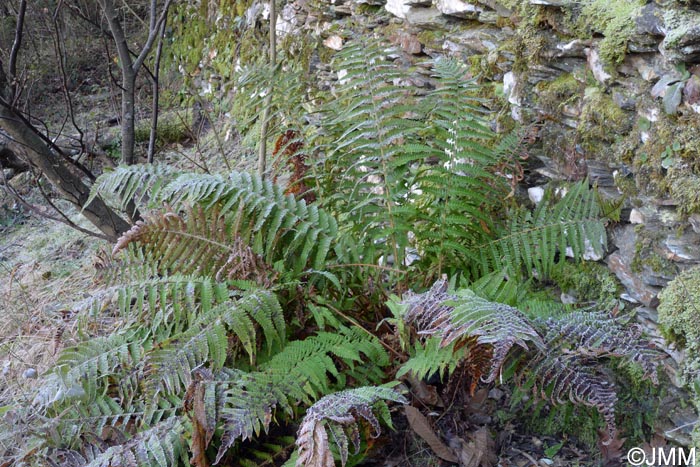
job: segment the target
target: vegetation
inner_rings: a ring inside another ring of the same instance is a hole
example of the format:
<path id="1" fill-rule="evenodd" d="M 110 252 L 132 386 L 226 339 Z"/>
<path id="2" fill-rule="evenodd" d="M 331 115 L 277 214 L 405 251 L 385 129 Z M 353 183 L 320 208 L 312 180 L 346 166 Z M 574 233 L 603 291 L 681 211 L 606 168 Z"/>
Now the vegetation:
<path id="1" fill-rule="evenodd" d="M 432 83 L 423 89 L 403 84 L 421 73 L 394 59 L 396 51 L 376 40 L 344 36 L 342 48 L 332 56 L 328 81 L 320 84 L 307 68 L 317 58 L 295 49 L 303 40 L 281 42 L 279 56 L 266 63 L 254 50 L 265 38 L 245 17 L 256 5 L 243 1 L 174 5 L 174 29 L 185 33 L 171 44 L 169 60 L 179 64 L 184 74 L 183 100 L 214 96 L 215 113 L 236 115 L 224 137 L 213 131 L 222 163 L 187 157 L 174 163 L 135 164 L 134 149 L 125 149 L 123 166 L 101 168 L 102 174 L 81 187 L 78 207 L 96 206 L 123 223 L 110 226 L 110 247 L 96 254 L 93 284 L 65 311 L 76 324 L 73 338 L 31 388 L 0 404 L 0 465 L 40 466 L 314 466 L 354 465 L 373 453 L 373 439 L 385 434 L 407 405 L 425 404 L 416 393 L 428 383 L 456 405 L 474 396 L 479 387 L 501 386 L 511 413 L 548 413 L 546 424 L 555 419 L 587 428 L 582 437 L 609 450 L 618 449 L 632 422 L 621 407 L 636 395 L 618 391 L 615 382 L 627 378 L 658 383 L 659 354 L 618 309 L 618 283 L 602 266 L 583 260 L 607 251 L 606 227 L 617 215 L 586 178 L 548 188 L 536 207 L 521 201 L 519 183 L 524 175 L 521 133 L 497 134 L 492 131 L 483 90 L 464 64 L 446 57 L 422 64 Z M 119 51 L 124 103 L 134 107 L 136 76 L 158 37 L 164 38 L 169 1 L 151 4 L 146 44 L 134 62 L 112 2 L 100 0 Z M 582 98 L 588 134 L 604 125 L 625 126 L 627 120 L 600 90 L 584 87 L 571 75 L 553 84 L 554 101 Z M 122 145 L 157 140 L 162 146 L 183 141 L 191 121 L 164 118 L 148 127 L 132 119 L 122 125 Z M 684 299 L 668 298 L 662 315 L 673 335 L 696 340 Z M 222 140 L 236 139 L 241 160 L 232 168 Z M 551 297 L 552 289 L 577 296 L 579 307 L 566 306 Z M 50 145 L 41 137 L 34 155 L 47 162 Z M 256 150 L 264 163 L 252 172 Z M 0 111 L 17 110 L 4 99 Z M 277 142 L 269 151 L 260 138 Z M 23 128 L 38 138 L 29 120 Z"/>

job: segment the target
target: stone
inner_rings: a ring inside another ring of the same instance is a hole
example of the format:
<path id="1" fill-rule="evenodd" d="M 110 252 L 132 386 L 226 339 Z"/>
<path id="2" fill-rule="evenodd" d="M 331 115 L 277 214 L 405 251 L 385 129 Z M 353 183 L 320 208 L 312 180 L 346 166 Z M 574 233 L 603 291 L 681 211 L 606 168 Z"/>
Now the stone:
<path id="1" fill-rule="evenodd" d="M 612 95 L 613 100 L 616 105 L 623 110 L 634 111 L 636 108 L 636 100 L 634 96 L 628 95 L 622 92 L 618 91 L 614 91 Z"/>
<path id="2" fill-rule="evenodd" d="M 417 55 L 423 52 L 423 46 L 419 40 L 416 35 L 411 34 L 403 32 L 399 32 L 394 34 L 390 37 L 391 42 L 398 45 L 407 53 L 413 55 Z"/>
<path id="3" fill-rule="evenodd" d="M 688 219 L 689 222 L 692 228 L 695 233 L 700 233 L 700 214 L 695 213 L 691 215 L 690 215 Z"/>
<path id="4" fill-rule="evenodd" d="M 499 28 L 483 27 L 471 29 L 455 34 L 450 34 L 450 40 L 460 45 L 474 53 L 483 54 L 496 50 L 501 42 L 506 38 L 504 34 Z"/>
<path id="5" fill-rule="evenodd" d="M 598 53 L 596 49 L 592 48 L 587 48 L 585 49 L 587 60 L 588 65 L 595 79 L 600 83 L 605 85 L 610 81 L 612 77 L 609 73 L 605 71 L 603 64 Z"/>
<path id="6" fill-rule="evenodd" d="M 606 258 L 606 262 L 611 271 L 615 274 L 625 288 L 630 298 L 647 306 L 652 306 L 656 304 L 657 300 L 657 295 L 660 290 L 660 288 L 645 284 L 640 275 L 632 270 L 632 262 L 635 256 L 635 252 L 637 245 L 638 237 L 633 225 L 625 225 L 613 229 L 611 233 L 611 241 L 619 250 L 611 254 Z"/>
<path id="7" fill-rule="evenodd" d="M 22 377 L 26 379 L 35 379 L 38 377 L 38 373 L 36 369 L 32 368 L 28 368 L 23 372 Z"/>
<path id="8" fill-rule="evenodd" d="M 671 234 L 667 236 L 663 244 L 666 249 L 666 255 L 668 259 L 679 262 L 700 262 L 700 235 L 691 230 L 685 232 L 681 235 Z"/>
<path id="9" fill-rule="evenodd" d="M 402 19 L 406 19 L 407 15 L 411 8 L 412 7 L 403 0 L 387 0 L 385 5 L 385 9 L 390 13 L 395 16 Z"/>
<path id="10" fill-rule="evenodd" d="M 700 12 L 688 9 L 672 8 L 665 11 L 663 21 L 664 22 L 663 31 L 665 36 L 659 47 L 660 52 L 668 61 L 675 62 L 697 63 L 700 59 Z"/>
<path id="11" fill-rule="evenodd" d="M 686 82 L 683 91 L 683 101 L 692 107 L 700 103 L 700 78 L 696 75 L 692 75 Z"/>
<path id="12" fill-rule="evenodd" d="M 439 29 L 443 27 L 447 24 L 446 18 L 437 9 L 431 8 L 409 8 L 409 10 L 406 14 L 406 21 L 410 24 L 419 28 L 432 29 Z"/>
<path id="13" fill-rule="evenodd" d="M 340 36 L 334 35 L 327 38 L 323 41 L 323 45 L 329 48 L 330 49 L 338 51 L 342 50 L 343 46 L 343 40 Z"/>
<path id="14" fill-rule="evenodd" d="M 540 203 L 542 200 L 544 196 L 545 191 L 543 187 L 532 187 L 527 189 L 529 199 L 536 205 Z"/>
<path id="15" fill-rule="evenodd" d="M 479 15 L 484 9 L 479 6 L 459 0 L 437 0 L 435 6 L 442 14 L 467 19 L 477 19 Z"/>

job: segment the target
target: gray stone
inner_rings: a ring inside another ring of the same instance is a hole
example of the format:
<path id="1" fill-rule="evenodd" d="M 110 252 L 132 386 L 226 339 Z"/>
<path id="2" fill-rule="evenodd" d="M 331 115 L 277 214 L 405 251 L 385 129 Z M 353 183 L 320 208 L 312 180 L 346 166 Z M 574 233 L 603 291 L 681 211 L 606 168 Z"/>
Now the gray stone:
<path id="1" fill-rule="evenodd" d="M 436 0 L 435 6 L 442 14 L 468 19 L 477 19 L 483 11 L 482 7 L 465 2 L 461 0 Z"/>
<path id="2" fill-rule="evenodd" d="M 604 66 L 596 49 L 592 48 L 585 49 L 587 58 L 587 62 L 592 73 L 594 77 L 599 83 L 603 84 L 607 84 L 611 79 L 612 75 L 607 72 L 604 68 Z"/>
<path id="3" fill-rule="evenodd" d="M 429 29 L 438 29 L 443 27 L 446 25 L 447 21 L 443 15 L 437 9 L 431 8 L 410 8 L 406 15 L 406 21 L 413 26 Z"/>
<path id="4" fill-rule="evenodd" d="M 28 368 L 23 372 L 22 377 L 26 379 L 35 379 L 38 377 L 38 373 L 36 369 L 32 368 Z"/>
<path id="5" fill-rule="evenodd" d="M 636 104 L 637 102 L 635 97 L 631 96 L 619 91 L 614 91 L 612 96 L 615 103 L 620 109 L 632 111 L 636 109 Z"/>
<path id="6" fill-rule="evenodd" d="M 700 235 L 691 230 L 684 232 L 681 236 L 674 234 L 668 235 L 662 245 L 667 249 L 669 259 L 679 262 L 689 262 L 694 263 L 700 261 Z"/>

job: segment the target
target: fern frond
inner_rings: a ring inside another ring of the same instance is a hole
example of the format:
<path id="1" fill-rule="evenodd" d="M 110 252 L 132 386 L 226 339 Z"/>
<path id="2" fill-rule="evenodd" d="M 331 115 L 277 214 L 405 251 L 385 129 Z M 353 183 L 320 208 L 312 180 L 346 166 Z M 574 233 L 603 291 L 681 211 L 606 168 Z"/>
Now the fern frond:
<path id="1" fill-rule="evenodd" d="M 571 186 L 563 198 L 552 204 L 551 191 L 533 212 L 522 209 L 512 215 L 507 231 L 494 240 L 475 246 L 475 260 L 480 272 L 485 274 L 491 271 L 507 270 L 511 277 L 521 277 L 524 268 L 526 277 L 536 271 L 542 277 L 548 277 L 555 262 L 563 260 L 567 251 L 577 260 L 583 259 L 588 249 L 601 256 L 606 247 L 607 238 L 604 224 L 594 190 L 589 189 L 588 182 L 584 180 Z"/>
<path id="2" fill-rule="evenodd" d="M 91 188 L 90 195 L 85 205 L 89 205 L 97 196 L 102 196 L 116 198 L 116 206 L 123 211 L 127 209 L 128 204 L 133 201 L 140 207 L 146 207 L 146 201 L 156 199 L 159 190 L 165 182 L 173 178 L 178 174 L 169 165 L 161 164 L 136 164 L 128 166 L 120 166 L 99 176 Z"/>
<path id="3" fill-rule="evenodd" d="M 297 434 L 297 443 L 299 455 L 296 463 L 296 467 L 335 467 L 335 462 L 329 446 L 328 430 L 330 432 L 339 450 L 342 466 L 346 465 L 349 452 L 349 440 L 352 441 L 356 454 L 360 447 L 360 436 L 358 422 L 364 419 L 373 429 L 372 437 L 378 437 L 381 433 L 380 423 L 373 412 L 377 410 L 384 414 L 388 413 L 385 400 L 404 404 L 409 403 L 402 395 L 392 389 L 384 387 L 361 387 L 355 389 L 343 391 L 325 396 L 308 409 Z"/>
<path id="4" fill-rule="evenodd" d="M 197 376 L 188 389 L 186 398 L 189 409 L 195 411 L 194 417 L 204 433 L 210 433 L 221 425 L 223 432 L 216 462 L 217 464 L 238 439 L 244 440 L 267 430 L 273 419 L 273 410 L 278 409 L 292 416 L 295 406 L 301 403 L 309 405 L 338 386 L 345 386 L 343 373 L 356 374 L 362 360 L 374 368 L 381 368 L 389 364 L 388 357 L 376 340 L 365 334 L 359 334 L 342 327 L 338 333 L 320 333 L 304 340 L 291 342 L 267 361 L 259 365 L 259 371 L 251 372 L 225 368 L 215 375 L 207 370 L 199 369 L 193 373 Z M 378 381 L 382 375 L 380 371 L 373 380 L 365 375 L 363 380 Z M 341 361 L 344 372 L 340 371 Z M 348 367 L 356 369 L 348 371 Z"/>
<path id="5" fill-rule="evenodd" d="M 187 445 L 184 439 L 185 428 L 178 417 L 172 417 L 148 430 L 142 431 L 125 443 L 111 447 L 84 467 L 111 467 L 116 465 L 154 467 L 164 467 L 177 465 L 181 460 L 186 460 Z"/>
<path id="6" fill-rule="evenodd" d="M 437 373 L 441 378 L 448 374 L 452 374 L 461 362 L 466 359 L 469 351 L 469 346 L 465 346 L 457 347 L 452 343 L 446 346 L 441 346 L 441 339 L 438 337 L 431 336 L 426 339 L 424 343 L 416 342 L 412 351 L 413 353 L 407 362 L 400 367 L 396 374 L 396 378 L 400 378 L 404 375 L 410 372 L 418 379 L 423 379 L 428 376 Z"/>
<path id="7" fill-rule="evenodd" d="M 649 378 L 654 384 L 658 384 L 657 370 L 660 364 L 661 354 L 650 345 L 643 337 L 640 326 L 623 325 L 619 320 L 612 317 L 607 312 L 593 311 L 573 311 L 543 320 L 542 319 L 539 328 L 546 330 L 545 341 L 548 348 L 564 353 L 574 353 L 586 358 L 594 358 L 617 357 L 639 365 L 643 371 L 643 377 Z"/>
<path id="8" fill-rule="evenodd" d="M 235 278 L 242 280 L 253 280 L 264 286 L 269 286 L 274 275 L 271 267 L 265 264 L 239 236 L 230 234 L 226 224 L 226 218 L 215 208 L 207 212 L 201 207 L 186 209 L 186 219 L 171 211 L 154 216 L 147 217 L 121 236 L 114 247 L 113 256 L 132 243 L 138 243 L 151 262 L 157 264 L 160 274 L 194 274 L 213 277 L 218 281 Z"/>
<path id="9" fill-rule="evenodd" d="M 171 337 L 166 341 L 160 343 L 158 349 L 148 354 L 145 359 L 148 376 L 149 394 L 155 395 L 159 393 L 177 394 L 190 385 L 193 371 L 207 363 L 213 372 L 223 368 L 229 353 L 230 341 L 236 338 L 245 351 L 253 365 L 258 352 L 258 342 L 256 328 L 262 329 L 268 349 L 272 348 L 276 345 L 283 347 L 286 337 L 286 332 L 283 313 L 278 301 L 272 293 L 261 292 L 247 294 L 238 300 L 225 302 L 200 315 L 190 328 L 184 332 Z"/>
<path id="10" fill-rule="evenodd" d="M 410 295 L 402 302 L 409 306 L 403 318 L 407 324 L 413 323 L 420 334 L 439 336 L 441 340 L 441 345 L 446 346 L 453 342 L 476 337 L 476 344 L 489 344 L 493 349 L 490 372 L 485 381 L 490 382 L 495 379 L 511 348 L 516 345 L 528 350 L 527 341 L 531 342 L 539 349 L 544 349 L 542 338 L 526 317 L 517 309 L 504 304 L 491 302 L 477 296 L 469 289 L 462 289 L 453 294 L 447 294 L 447 281 L 441 280 L 436 282 L 430 290 L 423 294 Z"/>
<path id="11" fill-rule="evenodd" d="M 184 174 L 165 186 L 161 192 L 161 200 L 176 209 L 185 211 L 185 216 L 170 210 L 136 226 L 122 237 L 115 247 L 115 254 L 130 243 L 138 242 L 156 253 L 154 258 L 166 262 L 162 267 L 175 268 L 179 271 L 208 271 L 216 274 L 221 279 L 250 269 L 253 275 L 262 275 L 259 257 L 269 266 L 282 261 L 288 269 L 298 274 L 309 265 L 314 269 L 323 269 L 337 231 L 337 224 L 334 218 L 315 206 L 307 206 L 303 200 L 298 201 L 291 195 L 285 195 L 283 188 L 255 175 L 233 172 L 226 178 L 221 176 Z"/>
<path id="12" fill-rule="evenodd" d="M 55 370 L 60 377 L 66 391 L 70 391 L 73 387 L 81 387 L 89 401 L 93 400 L 97 394 L 99 384 L 103 383 L 106 379 L 114 377 L 119 378 L 127 369 L 132 367 L 144 357 L 144 342 L 148 334 L 142 330 L 130 330 L 109 336 L 94 338 L 62 351 Z"/>

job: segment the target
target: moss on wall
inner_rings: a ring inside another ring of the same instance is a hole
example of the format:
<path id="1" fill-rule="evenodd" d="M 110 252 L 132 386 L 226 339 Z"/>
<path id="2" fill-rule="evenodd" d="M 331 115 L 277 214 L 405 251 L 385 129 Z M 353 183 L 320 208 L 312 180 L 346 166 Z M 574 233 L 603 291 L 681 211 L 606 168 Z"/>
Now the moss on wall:
<path id="1" fill-rule="evenodd" d="M 578 263 L 564 262 L 557 265 L 552 272 L 552 279 L 563 292 L 573 295 L 581 302 L 595 302 L 601 309 L 610 309 L 616 304 L 621 291 L 621 287 L 617 279 L 604 265 L 593 262 L 584 262 Z"/>
<path id="2" fill-rule="evenodd" d="M 700 265 L 680 273 L 659 295 L 660 304 L 658 308 L 659 323 L 666 338 L 686 348 L 686 356 L 683 363 L 683 376 L 685 381 L 694 392 L 694 405 L 700 410 Z M 700 427 L 696 426 L 693 433 L 693 441 L 696 446 L 700 446 Z"/>

